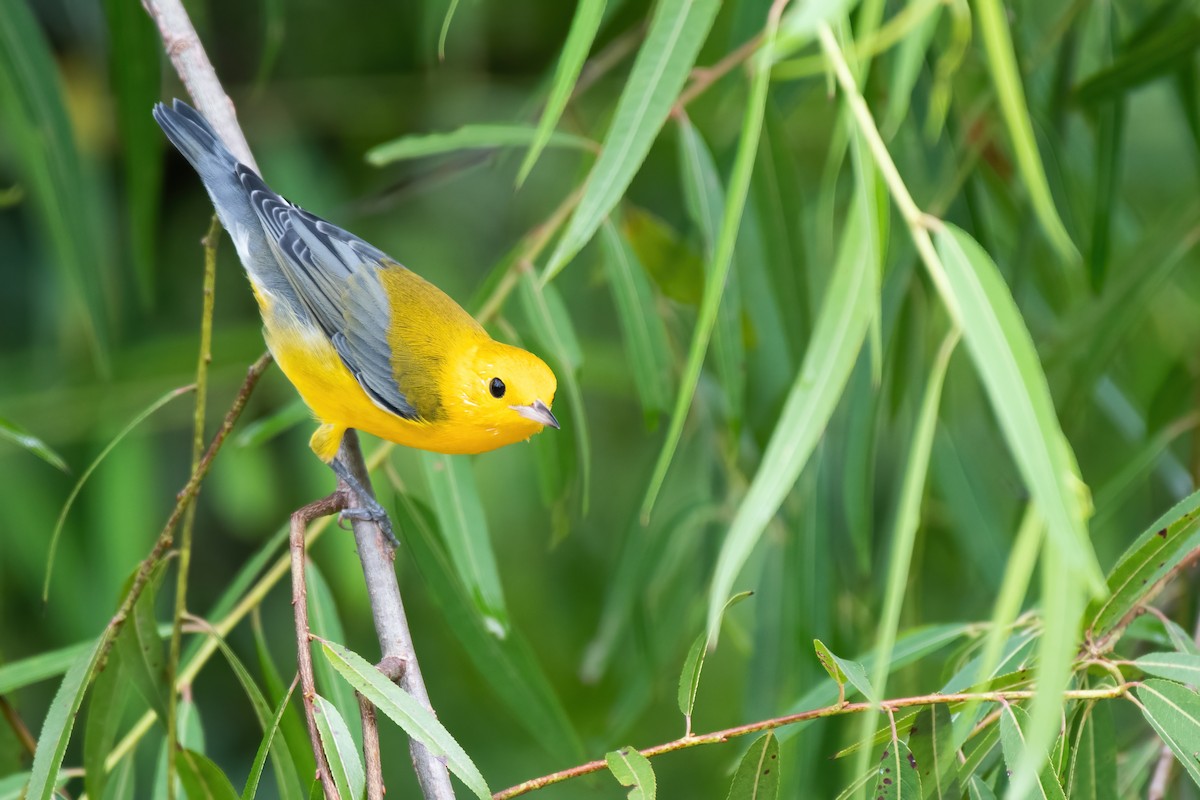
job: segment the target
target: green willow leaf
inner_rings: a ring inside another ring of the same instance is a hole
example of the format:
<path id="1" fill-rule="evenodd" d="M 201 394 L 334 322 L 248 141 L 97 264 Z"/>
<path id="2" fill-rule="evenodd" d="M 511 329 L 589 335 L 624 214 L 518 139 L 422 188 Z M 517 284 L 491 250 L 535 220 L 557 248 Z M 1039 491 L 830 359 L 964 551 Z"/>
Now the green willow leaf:
<path id="1" fill-rule="evenodd" d="M 721 609 L 739 573 L 771 518 L 795 483 L 826 426 L 852 370 L 865 337 L 872 309 L 867 272 L 870 266 L 863 247 L 861 232 L 862 214 L 851 214 L 843 234 L 841 251 L 804 358 L 757 471 L 739 507 L 722 544 L 709 597 L 709 642 L 716 641 Z M 856 203 L 868 200 L 857 194 Z"/>
<path id="2" fill-rule="evenodd" d="M 527 146 L 534 141 L 537 132 L 535 128 L 525 125 L 491 125 L 476 124 L 463 126 L 451 132 L 407 135 L 376 146 L 367 151 L 365 158 L 372 166 L 382 166 L 398 161 L 414 159 L 466 150 L 490 149 Z M 561 132 L 552 132 L 546 142 L 546 146 L 579 149 L 594 149 L 595 143 L 584 137 Z"/>
<path id="3" fill-rule="evenodd" d="M 549 282 L 587 243 L 622 196 L 645 159 L 674 104 L 694 64 L 720 6 L 719 0 L 661 0 L 655 7 L 648 32 L 620 97 L 600 154 L 585 184 L 584 194 L 550 258 L 541 279 L 542 284 Z"/>
<path id="4" fill-rule="evenodd" d="M 1181 501 L 1150 525 L 1130 546 L 1113 567 L 1107 579 L 1107 596 L 1092 603 L 1087 612 L 1090 622 L 1087 632 L 1088 639 L 1095 644 L 1102 644 L 1127 624 L 1131 612 L 1140 605 L 1143 597 L 1190 552 L 1200 545 L 1200 492 L 1196 492 Z"/>
<path id="5" fill-rule="evenodd" d="M 50 800 L 59 781 L 59 773 L 77 714 L 90 681 L 99 665 L 100 654 L 108 640 L 106 636 L 101 636 L 91 647 L 78 655 L 65 675 L 45 717 L 38 739 L 25 796 L 28 800 Z"/>
<path id="6" fill-rule="evenodd" d="M 1117 760 L 1116 734 L 1109 703 L 1102 701 L 1083 706 L 1074 732 L 1067 775 L 1066 795 L 1073 800 L 1117 800 Z"/>
<path id="7" fill-rule="evenodd" d="M 919 800 L 922 796 L 921 781 L 915 760 L 907 745 L 893 736 L 883 753 L 877 770 L 876 781 L 871 796 L 883 800 Z"/>
<path id="8" fill-rule="evenodd" d="M 1165 678 L 1193 686 L 1200 685 L 1200 656 L 1191 654 L 1175 652 L 1150 653 L 1133 661 L 1132 665 L 1149 675 Z"/>
<path id="9" fill-rule="evenodd" d="M 201 753 L 188 749 L 180 749 L 176 762 L 179 778 L 187 794 L 188 800 L 240 800 L 228 776 L 210 759 Z"/>
<path id="10" fill-rule="evenodd" d="M 1142 683 L 1136 690 L 1143 714 L 1164 743 L 1168 745 L 1195 783 L 1200 787 L 1200 767 L 1196 755 L 1200 750 L 1200 697 L 1196 692 L 1173 682 L 1156 679 L 1151 679 Z"/>
<path id="11" fill-rule="evenodd" d="M 1029 754 L 1026 747 L 1027 743 L 1026 731 L 1030 725 L 1029 715 L 1023 708 L 1009 704 L 1004 704 L 1001 709 L 1000 726 L 1000 738 L 1005 761 L 1010 774 L 1016 774 Z M 1050 763 L 1044 763 L 1037 775 L 1037 779 L 1028 796 L 1042 798 L 1042 800 L 1066 800 L 1066 796 Z"/>
<path id="12" fill-rule="evenodd" d="M 670 401 L 671 354 L 666 327 L 657 309 L 655 296 L 645 269 L 631 246 L 609 221 L 600 228 L 600 242 L 604 256 L 603 260 L 618 313 L 618 319 L 634 382 L 647 422 L 655 422 L 666 409 Z"/>
<path id="13" fill-rule="evenodd" d="M 553 79 L 551 91 L 541 115 L 530 149 L 520 167 L 516 181 L 518 188 L 524 182 L 553 133 L 572 93 L 602 21 L 607 0 L 579 0 Z"/>
<path id="14" fill-rule="evenodd" d="M 377 668 L 358 655 L 339 644 L 323 641 L 321 649 L 324 656 L 349 684 L 404 730 L 410 737 L 419 741 L 435 756 L 444 758 L 449 769 L 481 800 L 491 800 L 491 793 L 482 775 L 463 749 L 438 720 L 431 711 L 381 673 Z"/>
<path id="15" fill-rule="evenodd" d="M 665 441 L 658 457 L 641 509 L 642 523 L 647 522 L 678 446 L 699 381 L 701 370 L 717 320 L 730 270 L 762 132 L 770 77 L 769 58 L 774 49 L 777 27 L 769 22 L 764 32 L 746 104 L 719 231 L 714 248 L 711 266 L 706 273 L 703 295 Z M 730 593 L 730 586 L 721 586 L 720 597 L 715 590 L 710 598 L 709 629 L 713 629 L 719 609 Z"/>
<path id="16" fill-rule="evenodd" d="M 1036 505 L 1046 523 L 1049 537 L 1075 575 L 1079 576 L 1097 597 L 1105 592 L 1104 581 L 1084 522 L 1089 511 L 1089 500 L 1073 454 L 1058 421 L 1053 400 L 1032 339 L 1006 284 L 991 258 L 968 234 L 948 223 L 938 230 L 935 240 L 948 284 L 949 302 L 955 303 L 963 329 L 963 338 L 990 399 L 1004 436 Z"/>
<path id="17" fill-rule="evenodd" d="M 775 800 L 780 796 L 779 743 L 773 732 L 769 731 L 753 742 L 739 764 L 731 784 L 727 800 Z"/>
<path id="18" fill-rule="evenodd" d="M 69 474 L 70 470 L 63 459 L 40 439 L 10 420 L 0 418 L 0 439 L 5 439 L 28 451 L 63 472 Z"/>
<path id="19" fill-rule="evenodd" d="M 510 628 L 509 618 L 483 505 L 480 498 L 470 460 L 466 457 L 423 452 L 422 463 L 442 535 L 459 577 L 467 589 L 486 626 L 495 637 L 504 638 Z"/>
<path id="20" fill-rule="evenodd" d="M 909 728 L 908 746 L 915 760 L 922 787 L 921 797 L 942 800 L 961 797 L 961 791 L 957 784 L 957 761 L 953 725 L 949 709 L 945 704 L 935 704 L 920 711 Z M 897 720 L 897 727 L 903 730 L 904 726 Z"/>
<path id="21" fill-rule="evenodd" d="M 656 800 L 656 778 L 650 763 L 639 751 L 631 747 L 625 747 L 606 754 L 606 761 L 610 771 L 622 786 L 632 787 L 627 795 L 628 800 Z"/>
<path id="22" fill-rule="evenodd" d="M 316 695 L 314 711 L 324 753 L 329 764 L 331 775 L 340 797 L 350 799 L 362 797 L 365 787 L 365 772 L 359 752 L 345 722 L 335 706 L 323 697 Z"/>
<path id="23" fill-rule="evenodd" d="M 1007 18 L 1001 0 L 978 0 L 973 6 L 987 54 L 989 67 L 1005 123 L 1008 129 L 1020 173 L 1030 196 L 1035 214 L 1059 256 L 1070 265 L 1079 262 L 1079 254 L 1056 209 L 1032 126 L 1032 116 L 1027 105 Z"/>

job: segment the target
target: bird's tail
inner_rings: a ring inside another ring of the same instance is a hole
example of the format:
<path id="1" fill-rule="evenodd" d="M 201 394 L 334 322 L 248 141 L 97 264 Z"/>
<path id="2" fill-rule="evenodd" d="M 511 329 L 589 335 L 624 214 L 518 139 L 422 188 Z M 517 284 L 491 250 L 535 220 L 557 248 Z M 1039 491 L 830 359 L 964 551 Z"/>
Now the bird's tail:
<path id="1" fill-rule="evenodd" d="M 239 162 L 222 142 L 209 122 L 197 110 L 177 98 L 170 107 L 158 102 L 153 109 L 153 116 L 171 142 L 196 170 L 209 194 L 222 225 L 229 233 L 262 303 L 264 295 L 285 300 L 289 307 L 299 308 L 300 304 L 273 256 L 247 190 L 238 176 Z"/>

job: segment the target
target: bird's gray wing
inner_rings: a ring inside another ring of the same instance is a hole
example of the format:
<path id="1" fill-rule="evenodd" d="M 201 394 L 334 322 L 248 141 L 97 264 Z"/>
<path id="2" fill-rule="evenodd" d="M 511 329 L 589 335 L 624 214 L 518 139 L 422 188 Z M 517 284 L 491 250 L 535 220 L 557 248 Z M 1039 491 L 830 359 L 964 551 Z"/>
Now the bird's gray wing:
<path id="1" fill-rule="evenodd" d="M 405 419 L 417 420 L 421 416 L 397 384 L 388 337 L 391 311 L 378 274 L 381 269 L 400 266 L 371 244 L 295 206 L 269 188 L 255 172 L 240 165 L 236 171 L 283 272 L 315 321 L 329 338 L 344 363 L 366 393 L 380 407 Z"/>

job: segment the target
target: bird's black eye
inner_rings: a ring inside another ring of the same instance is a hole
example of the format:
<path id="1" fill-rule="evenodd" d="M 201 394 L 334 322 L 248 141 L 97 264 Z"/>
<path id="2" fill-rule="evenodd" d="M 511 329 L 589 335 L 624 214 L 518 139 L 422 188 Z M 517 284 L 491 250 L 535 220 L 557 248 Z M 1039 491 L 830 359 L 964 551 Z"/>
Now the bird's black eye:
<path id="1" fill-rule="evenodd" d="M 504 396 L 506 389 L 504 382 L 499 377 L 491 379 L 489 386 L 489 390 L 492 396 L 498 399 Z"/>

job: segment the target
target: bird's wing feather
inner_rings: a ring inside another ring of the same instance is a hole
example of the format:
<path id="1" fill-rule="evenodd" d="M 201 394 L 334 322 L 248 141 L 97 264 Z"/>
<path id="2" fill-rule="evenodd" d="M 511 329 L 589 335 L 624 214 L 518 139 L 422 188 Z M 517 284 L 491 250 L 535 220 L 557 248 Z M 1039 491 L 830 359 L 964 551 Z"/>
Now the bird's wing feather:
<path id="1" fill-rule="evenodd" d="M 388 340 L 391 310 L 378 276 L 380 269 L 400 266 L 371 244 L 295 206 L 270 189 L 255 172 L 239 165 L 236 172 L 264 229 L 269 244 L 280 263 L 281 269 L 318 325 L 333 344 L 343 362 L 371 399 L 380 407 L 403 418 L 417 420 L 421 416 L 398 386 L 393 366 L 395 358 Z"/>

